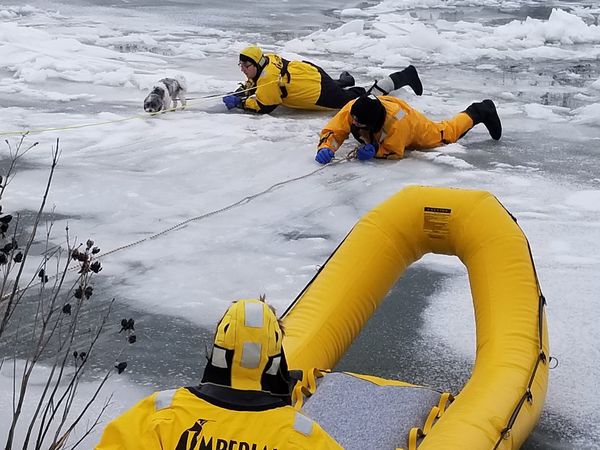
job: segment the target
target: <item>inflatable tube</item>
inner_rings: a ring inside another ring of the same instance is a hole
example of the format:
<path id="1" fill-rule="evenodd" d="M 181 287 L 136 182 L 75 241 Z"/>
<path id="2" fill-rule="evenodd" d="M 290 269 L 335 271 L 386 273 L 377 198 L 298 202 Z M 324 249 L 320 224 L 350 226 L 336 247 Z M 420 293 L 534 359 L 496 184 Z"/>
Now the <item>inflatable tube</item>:
<path id="1" fill-rule="evenodd" d="M 456 398 L 419 444 L 419 449 L 518 449 L 537 423 L 544 403 L 548 379 L 548 340 L 544 303 L 527 240 L 515 220 L 491 193 L 479 191 L 415 186 L 406 188 L 371 211 L 362 218 L 284 315 L 283 320 L 286 331 L 284 342 L 289 367 L 312 374 L 314 368 L 333 369 L 372 314 L 407 267 L 427 253 L 456 255 L 467 268 L 475 312 L 476 330 L 476 357 L 471 377 Z"/>

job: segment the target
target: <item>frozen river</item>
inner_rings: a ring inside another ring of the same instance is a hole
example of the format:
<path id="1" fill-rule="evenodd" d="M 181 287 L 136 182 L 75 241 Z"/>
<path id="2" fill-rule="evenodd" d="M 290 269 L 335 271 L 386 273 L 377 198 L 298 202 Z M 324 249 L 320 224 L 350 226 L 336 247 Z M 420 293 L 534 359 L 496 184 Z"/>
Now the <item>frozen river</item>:
<path id="1" fill-rule="evenodd" d="M 595 407 L 600 399 L 598 303 L 600 256 L 600 7 L 587 1 L 386 0 L 382 2 L 288 1 L 35 1 L 0 3 L 0 132 L 11 140 L 10 130 L 51 130 L 30 136 L 41 143 L 26 159 L 3 206 L 4 210 L 36 210 L 51 147 L 58 136 L 63 152 L 50 199 L 60 217 L 55 230 L 65 223 L 82 239 L 92 236 L 106 252 L 149 237 L 179 223 L 226 207 L 283 181 L 307 175 L 237 207 L 191 222 L 185 227 L 106 256 L 96 289 L 100 297 L 117 299 L 117 316 L 136 317 L 139 340 L 130 356 L 130 368 L 113 387 L 123 396 L 108 413 L 112 417 L 152 390 L 198 382 L 204 362 L 204 346 L 216 320 L 231 300 L 263 294 L 283 312 L 360 216 L 409 183 L 490 190 L 516 216 L 530 241 L 547 304 L 551 353 L 561 364 L 550 372 L 550 386 L 542 419 L 524 449 L 599 449 L 600 433 Z M 412 63 L 420 70 L 425 90 L 422 98 L 402 89 L 395 93 L 432 118 L 443 119 L 486 97 L 496 101 L 504 129 L 502 141 L 492 142 L 483 128 L 474 130 L 462 141 L 430 152 L 413 152 L 403 161 L 344 162 L 313 174 L 317 133 L 331 115 L 278 109 L 273 115 L 260 117 L 227 112 L 219 100 L 205 100 L 203 96 L 228 92 L 241 80 L 236 57 L 242 47 L 256 43 L 291 58 L 312 60 L 333 75 L 348 69 L 362 85 Z M 453 258 L 427 257 L 408 270 L 337 369 L 374 373 L 457 392 L 469 375 L 474 356 L 474 336 L 468 279 L 463 266 Z M 185 75 L 192 99 L 188 110 L 151 118 L 139 116 L 144 96 L 156 80 L 175 73 Z M 9 375 L 2 371 L 0 405 L 9 405 Z M 108 123 L 79 129 L 72 125 Z"/>

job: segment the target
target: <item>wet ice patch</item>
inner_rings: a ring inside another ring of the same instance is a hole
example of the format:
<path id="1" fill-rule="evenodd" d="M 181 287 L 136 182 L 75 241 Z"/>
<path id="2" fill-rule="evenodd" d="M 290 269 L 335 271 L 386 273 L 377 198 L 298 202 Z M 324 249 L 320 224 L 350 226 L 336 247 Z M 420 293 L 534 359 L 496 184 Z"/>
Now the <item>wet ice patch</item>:
<path id="1" fill-rule="evenodd" d="M 523 108 L 527 116 L 533 119 L 537 119 L 546 120 L 552 122 L 563 122 L 567 120 L 556 112 L 559 111 L 564 114 L 567 110 L 552 106 L 543 105 L 539 104 L 525 104 Z"/>
<path id="2" fill-rule="evenodd" d="M 566 204 L 575 208 L 583 211 L 587 211 L 600 212 L 600 191 L 596 190 L 584 190 L 571 194 L 564 200 Z"/>
<path id="3" fill-rule="evenodd" d="M 340 17 L 343 18 L 364 17 L 369 17 L 369 13 L 363 9 L 355 8 L 347 8 L 349 9 L 345 9 L 340 12 Z"/>
<path id="4" fill-rule="evenodd" d="M 600 125 L 600 103 L 595 103 L 578 108 L 573 111 L 574 117 L 574 122 L 578 123 L 594 125 Z"/>
<path id="5" fill-rule="evenodd" d="M 40 12 L 40 10 L 29 5 L 21 7 L 10 7 L 12 6 L 5 7 L 0 5 L 0 19 L 5 19 L 14 20 L 25 16 L 29 16 L 38 12 Z"/>
<path id="6" fill-rule="evenodd" d="M 439 164 L 450 166 L 454 168 L 463 170 L 468 169 L 472 169 L 475 167 L 464 160 L 446 153 L 446 147 L 439 150 L 419 151 L 412 151 L 411 156 L 419 159 L 433 162 Z M 449 150 L 451 151 L 448 153 L 455 153 L 457 154 L 464 153 L 462 150 L 456 151 Z"/>

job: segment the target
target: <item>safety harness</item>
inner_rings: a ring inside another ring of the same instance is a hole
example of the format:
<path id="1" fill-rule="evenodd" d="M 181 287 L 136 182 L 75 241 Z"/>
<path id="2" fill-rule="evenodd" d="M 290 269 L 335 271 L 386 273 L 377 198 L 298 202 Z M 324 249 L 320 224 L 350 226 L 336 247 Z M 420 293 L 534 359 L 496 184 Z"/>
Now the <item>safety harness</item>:
<path id="1" fill-rule="evenodd" d="M 282 66 L 280 70 L 280 85 L 279 85 L 281 92 L 281 97 L 282 99 L 287 97 L 288 93 L 283 81 L 283 80 L 286 76 L 288 85 L 291 81 L 291 75 L 288 69 L 289 63 L 289 61 L 283 58 L 281 58 Z"/>

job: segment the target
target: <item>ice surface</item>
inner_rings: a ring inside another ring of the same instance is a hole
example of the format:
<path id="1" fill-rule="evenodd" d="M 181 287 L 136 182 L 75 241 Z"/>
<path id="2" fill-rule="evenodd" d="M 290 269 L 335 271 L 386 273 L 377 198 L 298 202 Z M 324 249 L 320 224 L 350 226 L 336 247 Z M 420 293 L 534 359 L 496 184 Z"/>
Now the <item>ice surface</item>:
<path id="1" fill-rule="evenodd" d="M 41 143 L 27 155 L 2 206 L 7 211 L 38 209 L 52 149 L 59 137 L 62 153 L 49 202 L 62 217 L 54 229 L 68 228 L 82 241 L 92 236 L 105 252 L 140 241 L 103 259 L 106 295 L 131 308 L 186 319 L 196 326 L 210 328 L 232 299 L 263 294 L 282 312 L 361 215 L 409 183 L 490 190 L 516 216 L 530 240 L 547 306 L 551 348 L 560 365 L 552 373 L 541 434 L 559 431 L 568 445 L 591 449 L 600 438 L 594 407 L 599 402 L 598 327 L 600 279 L 600 162 L 599 8 L 584 2 L 389 0 L 360 9 L 358 3 L 332 2 L 260 2 L 249 12 L 254 19 L 245 19 L 236 3 L 215 2 L 202 7 L 190 2 L 118 2 L 65 1 L 38 1 L 0 4 L 0 134 L 14 143 L 14 130 L 50 130 L 27 137 Z M 426 92 L 421 98 L 404 89 L 395 93 L 435 120 L 449 117 L 487 96 L 497 102 L 504 129 L 503 140 L 493 143 L 482 126 L 475 128 L 459 143 L 427 152 L 412 152 L 402 161 L 345 162 L 320 169 L 313 159 L 318 133 L 331 114 L 278 110 L 266 117 L 226 111 L 219 99 L 202 98 L 234 89 L 241 76 L 236 65 L 238 50 L 254 42 L 291 58 L 310 59 L 335 76 L 342 70 L 350 70 L 362 86 L 411 62 L 419 68 Z M 423 327 L 413 330 L 460 361 L 473 357 L 472 309 L 465 271 L 456 260 L 428 256 L 417 266 L 447 275 L 432 294 L 423 313 Z M 142 101 L 154 81 L 177 74 L 186 76 L 191 99 L 187 110 L 151 117 L 142 114 Z M 128 396 L 110 414 L 115 415 L 133 402 Z M 441 382 L 436 371 L 431 371 L 430 386 Z M 294 17 L 294 7 L 312 11 Z M 7 379 L 3 378 L 3 393 L 10 395 Z M 55 243 L 65 242 L 59 232 Z"/>

